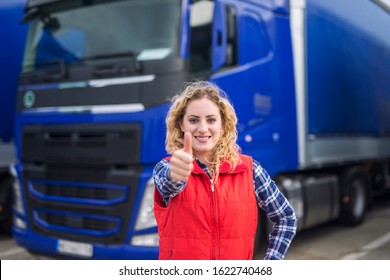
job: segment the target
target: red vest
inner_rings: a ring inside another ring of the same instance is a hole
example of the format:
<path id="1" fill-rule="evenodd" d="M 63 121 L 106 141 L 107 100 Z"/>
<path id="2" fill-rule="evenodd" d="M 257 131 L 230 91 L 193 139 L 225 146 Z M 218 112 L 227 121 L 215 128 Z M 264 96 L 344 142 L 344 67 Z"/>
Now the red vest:
<path id="1" fill-rule="evenodd" d="M 252 159 L 248 156 L 241 155 L 242 163 L 236 167 L 233 173 L 229 173 L 229 167 L 228 163 L 223 163 L 220 169 L 220 174 L 213 191 L 209 176 L 194 162 L 194 168 L 183 191 L 172 199 L 166 208 L 159 191 L 155 190 L 154 208 L 160 239 L 160 248 L 159 259 L 188 259 L 192 260 L 199 259 L 203 260 L 212 259 L 253 259 L 254 241 L 257 225 L 258 211 L 253 183 L 253 166 Z"/>

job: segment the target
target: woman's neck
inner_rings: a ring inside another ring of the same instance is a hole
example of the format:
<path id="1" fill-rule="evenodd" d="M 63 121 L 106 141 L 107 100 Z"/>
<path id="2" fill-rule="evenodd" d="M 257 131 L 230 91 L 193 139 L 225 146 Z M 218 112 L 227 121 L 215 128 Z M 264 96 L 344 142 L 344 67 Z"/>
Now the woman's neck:
<path id="1" fill-rule="evenodd" d="M 209 170 L 210 168 L 210 164 L 208 162 L 201 158 L 194 156 L 195 159 L 203 165 L 205 165 Z"/>

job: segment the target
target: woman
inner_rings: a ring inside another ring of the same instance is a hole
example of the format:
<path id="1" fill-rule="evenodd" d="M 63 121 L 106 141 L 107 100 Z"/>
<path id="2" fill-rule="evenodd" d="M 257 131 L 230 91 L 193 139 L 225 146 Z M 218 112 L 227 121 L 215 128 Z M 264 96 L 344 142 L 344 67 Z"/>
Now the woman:
<path id="1" fill-rule="evenodd" d="M 297 218 L 290 204 L 271 179 L 268 174 L 257 161 L 246 155 L 241 154 L 237 143 L 237 119 L 234 109 L 220 88 L 211 82 L 198 81 L 187 85 L 182 93 L 174 97 L 166 121 L 167 128 L 166 151 L 173 156 L 164 159 L 157 164 L 153 174 L 156 187 L 154 208 L 160 239 L 160 259 L 253 259 L 254 242 L 257 225 L 258 207 L 262 208 L 274 225 L 264 259 L 283 259 L 296 231 Z"/>

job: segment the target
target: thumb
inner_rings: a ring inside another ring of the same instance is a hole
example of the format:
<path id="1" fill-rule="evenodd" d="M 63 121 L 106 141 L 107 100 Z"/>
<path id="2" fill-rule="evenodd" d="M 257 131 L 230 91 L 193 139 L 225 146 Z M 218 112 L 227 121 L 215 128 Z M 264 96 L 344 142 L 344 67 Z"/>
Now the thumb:
<path id="1" fill-rule="evenodd" d="M 185 132 L 184 137 L 184 149 L 183 147 L 184 152 L 188 153 L 192 155 L 192 136 L 190 132 Z"/>

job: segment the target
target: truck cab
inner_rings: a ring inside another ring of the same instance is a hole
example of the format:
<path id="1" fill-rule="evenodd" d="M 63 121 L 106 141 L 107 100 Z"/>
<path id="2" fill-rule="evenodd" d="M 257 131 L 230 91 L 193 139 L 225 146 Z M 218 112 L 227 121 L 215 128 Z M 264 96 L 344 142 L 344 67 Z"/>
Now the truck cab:
<path id="1" fill-rule="evenodd" d="M 204 46 L 208 47 L 211 39 L 211 17 L 215 10 L 207 11 L 208 17 L 195 24 L 206 26 L 204 31 L 199 28 L 196 48 L 200 54 L 195 63 L 189 63 L 189 20 L 190 2 L 177 0 L 87 1 L 73 0 L 69 1 L 29 0 L 26 6 L 23 20 L 29 27 L 18 91 L 16 119 L 17 125 L 16 138 L 18 163 L 14 166 L 20 186 L 16 188 L 15 219 L 14 236 L 18 243 L 33 252 L 49 255 L 62 255 L 79 258 L 156 259 L 158 255 L 158 235 L 153 210 L 154 184 L 151 177 L 154 165 L 166 155 L 164 146 L 165 120 L 169 98 L 178 92 L 181 85 L 196 73 L 204 73 L 212 71 L 208 53 L 203 53 Z"/>

